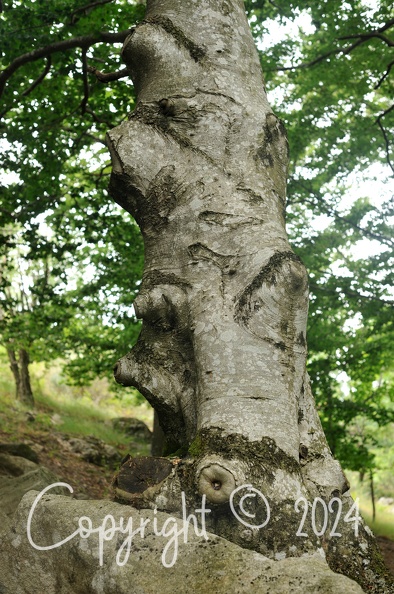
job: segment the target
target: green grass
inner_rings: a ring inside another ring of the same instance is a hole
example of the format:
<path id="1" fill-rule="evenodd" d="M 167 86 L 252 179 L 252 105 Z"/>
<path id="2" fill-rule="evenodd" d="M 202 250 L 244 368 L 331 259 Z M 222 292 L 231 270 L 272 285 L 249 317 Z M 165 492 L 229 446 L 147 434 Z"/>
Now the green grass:
<path id="1" fill-rule="evenodd" d="M 35 402 L 35 407 L 33 411 L 36 419 L 31 423 L 26 423 L 26 413 L 28 409 L 23 405 L 15 400 L 13 378 L 6 363 L 3 360 L 0 364 L 0 405 L 1 423 L 3 431 L 14 432 L 17 439 L 17 431 L 57 431 L 61 433 L 76 436 L 94 436 L 109 444 L 116 445 L 129 445 L 132 439 L 113 429 L 111 422 L 112 418 L 123 416 L 135 417 L 144 421 L 152 428 L 153 413 L 151 408 L 147 403 L 139 404 L 133 393 L 125 393 L 124 398 L 115 397 L 108 389 L 108 383 L 104 380 L 97 380 L 91 388 L 70 387 L 65 384 L 61 375 L 61 369 L 59 365 L 52 365 L 49 369 L 42 365 L 31 365 L 31 379 Z"/>
<path id="2" fill-rule="evenodd" d="M 63 433 L 84 436 L 92 435 L 108 443 L 129 443 L 130 439 L 112 428 L 111 419 L 118 416 L 134 416 L 138 418 L 143 417 L 149 421 L 150 412 L 147 405 L 133 406 L 127 406 L 124 402 L 122 407 L 118 402 L 113 402 L 110 398 L 104 403 L 96 403 L 87 396 L 79 398 L 71 398 L 67 395 L 49 395 L 36 393 L 36 400 L 37 408 L 41 408 L 55 420 L 57 429 Z"/>
<path id="3" fill-rule="evenodd" d="M 376 536 L 382 536 L 390 539 L 394 541 L 394 505 L 388 506 L 379 502 L 380 496 L 390 497 L 394 497 L 392 490 L 391 483 L 375 484 L 375 504 L 376 514 L 375 521 L 372 520 L 373 515 L 372 508 L 372 503 L 370 493 L 370 483 L 368 477 L 365 477 L 363 481 L 360 481 L 358 473 L 346 471 L 346 474 L 352 487 L 351 494 L 354 499 L 358 498 L 360 512 L 367 524 Z"/>
<path id="4" fill-rule="evenodd" d="M 112 428 L 111 419 L 117 416 L 134 416 L 141 418 L 141 413 L 147 413 L 147 406 L 137 407 L 142 410 L 131 409 L 128 407 L 120 410 L 109 403 L 105 404 L 97 404 L 85 397 L 75 400 L 71 400 L 66 397 L 60 398 L 37 396 L 37 403 L 42 405 L 51 410 L 52 414 L 58 415 L 59 419 L 56 425 L 59 431 L 67 434 L 83 436 L 87 436 L 92 435 L 108 443 L 113 444 L 122 443 L 127 444 L 130 442 L 130 438 Z"/>
<path id="5" fill-rule="evenodd" d="M 372 520 L 372 501 L 364 496 L 359 496 L 359 504 L 360 512 L 367 524 L 376 536 L 382 536 L 390 539 L 394 541 L 394 506 L 385 506 L 376 501 L 376 514 L 375 521 Z"/>

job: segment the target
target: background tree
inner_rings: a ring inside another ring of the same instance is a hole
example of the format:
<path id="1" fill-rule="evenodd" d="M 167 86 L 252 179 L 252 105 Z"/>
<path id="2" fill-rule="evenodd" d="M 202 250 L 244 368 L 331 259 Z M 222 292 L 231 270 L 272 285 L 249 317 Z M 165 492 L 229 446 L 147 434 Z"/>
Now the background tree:
<path id="1" fill-rule="evenodd" d="M 103 138 L 106 130 L 114 124 L 107 112 L 108 89 L 87 71 L 87 54 L 93 59 L 93 64 L 106 67 L 117 54 L 126 32 L 115 34 L 110 28 L 126 19 L 125 11 L 106 1 L 89 4 L 62 1 L 52 3 L 50 7 L 44 2 L 5 4 L 0 24 L 1 34 L 2 64 L 10 66 L 2 71 L 2 124 L 3 172 L 0 215 L 2 230 L 3 268 L 2 277 L 7 284 L 13 269 L 11 254 L 16 229 L 31 268 L 40 267 L 39 261 L 46 260 L 58 306 L 58 331 L 61 318 L 67 318 L 67 329 L 50 334 L 52 342 L 51 356 L 71 356 L 67 369 L 75 383 L 85 382 L 100 374 L 110 374 L 119 348 L 130 346 L 137 333 L 131 305 L 141 274 L 143 252 L 135 224 L 131 220 L 128 230 L 121 229 L 119 210 L 105 198 L 108 180 L 108 156 Z M 15 343 L 22 336 L 8 295 L 3 293 L 4 305 L 8 313 L 7 333 Z M 120 85 L 120 93 L 112 92 L 110 109 L 124 118 L 126 95 Z M 125 251 L 134 255 L 127 281 L 119 274 L 120 261 Z M 48 342 L 48 326 L 32 323 L 29 332 L 35 335 Z M 127 12 L 127 27 L 130 16 L 142 14 L 137 5 Z M 47 359 L 50 353 L 36 352 L 34 358 Z M 101 43 L 107 44 L 108 51 L 102 55 Z M 30 54 L 41 46 L 46 50 Z M 42 295 L 47 308 L 48 295 Z M 12 85 L 5 82 L 12 74 Z M 121 289 L 126 282 L 128 291 Z M 94 155 L 89 149 L 94 146 Z"/>
<path id="2" fill-rule="evenodd" d="M 0 248 L 3 265 L 0 280 L 0 336 L 5 346 L 16 388 L 16 399 L 32 407 L 34 402 L 29 373 L 29 364 L 35 360 L 48 361 L 61 355 L 60 346 L 64 328 L 73 313 L 64 296 L 56 292 L 56 283 L 64 279 L 64 272 L 43 240 L 38 248 L 34 258 L 28 255 L 29 246 L 21 244 L 22 234 L 14 229 L 14 235 L 12 240 L 8 238 Z"/>

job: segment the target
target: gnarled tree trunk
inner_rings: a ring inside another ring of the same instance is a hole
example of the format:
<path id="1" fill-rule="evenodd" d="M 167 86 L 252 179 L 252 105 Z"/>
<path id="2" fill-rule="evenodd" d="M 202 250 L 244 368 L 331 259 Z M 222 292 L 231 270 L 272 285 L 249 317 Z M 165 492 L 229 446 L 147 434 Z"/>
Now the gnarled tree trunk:
<path id="1" fill-rule="evenodd" d="M 191 505 L 205 495 L 210 503 L 209 529 L 247 548 L 253 548 L 271 557 L 295 556 L 324 549 L 334 569 L 373 583 L 371 568 L 371 543 L 361 527 L 356 538 L 353 524 L 341 521 L 342 538 L 329 536 L 330 526 L 322 536 L 312 523 L 308 512 L 303 531 L 308 536 L 298 536 L 301 517 L 294 503 L 303 496 L 311 508 L 318 497 L 328 504 L 333 499 L 347 511 L 351 503 L 346 479 L 330 452 L 317 415 L 305 367 L 308 284 L 305 268 L 288 243 L 285 228 L 285 201 L 288 148 L 285 130 L 267 102 L 260 66 L 241 0 L 148 0 L 146 17 L 125 42 L 123 55 L 137 92 L 137 107 L 128 120 L 108 134 L 113 163 L 110 189 L 114 199 L 136 218 L 145 241 L 145 271 L 135 310 L 144 323 L 137 344 L 116 366 L 115 377 L 120 384 L 136 386 L 155 408 L 167 440 L 167 452 L 185 456 L 158 495 L 148 495 L 161 509 L 175 509 L 174 494 L 184 490 Z M 238 520 L 244 510 L 248 522 Z M 229 498 L 236 513 L 230 513 Z"/>

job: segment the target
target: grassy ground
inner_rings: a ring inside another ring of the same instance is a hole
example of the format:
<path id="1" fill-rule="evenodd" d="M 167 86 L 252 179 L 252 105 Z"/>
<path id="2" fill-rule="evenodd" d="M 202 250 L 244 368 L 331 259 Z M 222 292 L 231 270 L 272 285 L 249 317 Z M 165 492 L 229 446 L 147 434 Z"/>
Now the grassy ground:
<path id="1" fill-rule="evenodd" d="M 376 513 L 375 520 L 372 519 L 372 505 L 371 498 L 366 495 L 366 485 L 361 485 L 355 481 L 355 487 L 352 491 L 352 495 L 359 498 L 359 506 L 360 512 L 368 526 L 369 526 L 377 538 L 377 541 L 382 552 L 386 565 L 394 576 L 394 505 L 384 505 L 377 500 L 375 504 Z M 392 497 L 392 493 L 387 495 Z"/>
<path id="2" fill-rule="evenodd" d="M 351 491 L 353 498 L 358 498 L 360 512 L 364 519 L 375 535 L 384 537 L 394 541 L 394 504 L 389 505 L 385 505 L 379 501 L 379 497 L 376 498 L 375 505 L 375 520 L 373 520 L 373 511 L 371 497 L 369 491 L 369 484 L 366 482 L 360 483 L 357 477 L 356 473 L 346 473 L 351 475 L 350 480 L 352 487 Z M 393 492 L 386 492 L 384 496 L 394 498 Z"/>
<path id="3" fill-rule="evenodd" d="M 126 392 L 123 398 L 115 397 L 109 392 L 107 382 L 103 380 L 97 381 L 88 389 L 67 386 L 62 379 L 59 365 L 46 370 L 44 366 L 32 366 L 31 374 L 35 403 L 34 409 L 30 409 L 15 400 L 12 378 L 7 365 L 0 361 L 0 443 L 28 443 L 34 447 L 39 455 L 40 463 L 47 467 L 61 479 L 69 482 L 78 493 L 83 493 L 93 498 L 100 498 L 108 496 L 114 469 L 94 465 L 81 459 L 79 455 L 71 453 L 63 446 L 68 437 L 82 437 L 93 436 L 116 448 L 122 457 L 129 452 L 133 456 L 150 454 L 150 444 L 146 441 L 128 436 L 112 427 L 112 419 L 116 417 L 133 417 L 142 420 L 152 429 L 153 412 L 147 403 L 141 404 L 132 392 Z"/>
<path id="4" fill-rule="evenodd" d="M 124 436 L 111 428 L 111 418 L 123 416 L 136 417 L 144 421 L 152 429 L 153 412 L 151 408 L 145 401 L 142 405 L 135 394 L 129 390 L 120 397 L 110 393 L 107 380 L 96 380 L 90 387 L 73 387 L 67 385 L 61 375 L 60 365 L 54 365 L 48 369 L 43 365 L 31 365 L 31 372 L 32 386 L 36 405 L 33 411 L 35 418 L 35 425 L 45 430 L 55 426 L 60 431 L 73 435 L 85 436 L 92 435 L 109 443 L 124 442 Z M 15 429 L 11 411 L 27 413 L 28 409 L 16 401 L 14 395 L 14 387 L 11 374 L 6 364 L 0 361 L 0 413 L 4 413 L 3 421 L 8 422 Z"/>
<path id="5" fill-rule="evenodd" d="M 377 503 L 376 506 L 376 514 L 375 521 L 372 520 L 372 511 L 370 502 L 360 499 L 360 511 L 366 522 L 375 534 L 389 539 L 394 541 L 394 506 L 384 506 Z"/>

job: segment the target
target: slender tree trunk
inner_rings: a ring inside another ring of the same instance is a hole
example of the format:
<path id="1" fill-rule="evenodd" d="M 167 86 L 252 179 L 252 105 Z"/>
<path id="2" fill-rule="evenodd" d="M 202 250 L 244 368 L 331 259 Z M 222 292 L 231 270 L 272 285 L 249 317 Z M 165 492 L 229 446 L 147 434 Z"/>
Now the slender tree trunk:
<path id="1" fill-rule="evenodd" d="M 375 499 L 374 486 L 373 473 L 371 469 L 370 471 L 370 489 L 372 508 L 372 519 L 374 523 L 376 519 L 376 508 Z"/>
<path id="2" fill-rule="evenodd" d="M 34 406 L 34 399 L 31 386 L 29 371 L 29 354 L 25 349 L 21 348 L 18 352 L 18 359 L 16 356 L 15 350 L 11 348 L 7 348 L 7 352 L 10 363 L 10 367 L 13 374 L 16 388 L 16 399 L 21 402 L 29 406 Z"/>
<path id="3" fill-rule="evenodd" d="M 285 130 L 267 102 L 261 70 L 241 0 L 148 0 L 146 17 L 125 42 L 123 56 L 137 91 L 137 105 L 129 120 L 110 132 L 108 142 L 114 163 L 110 187 L 113 198 L 138 220 L 145 242 L 145 268 L 140 292 L 135 302 L 136 313 L 144 322 L 135 348 L 118 362 L 114 374 L 120 384 L 136 386 L 156 409 L 171 452 L 187 454 L 155 498 L 151 489 L 142 504 L 175 509 L 174 493 L 185 490 L 190 505 L 197 505 L 203 494 L 210 503 L 209 528 L 234 542 L 272 557 L 295 556 L 325 550 L 333 568 L 369 581 L 374 579 L 369 555 L 371 544 L 362 529 L 356 539 L 351 524 L 341 522 L 342 541 L 315 527 L 311 509 L 316 500 L 328 505 L 333 498 L 347 511 L 351 505 L 346 478 L 331 454 L 318 417 L 305 368 L 308 283 L 305 268 L 288 243 L 285 228 L 285 201 L 288 148 Z M 294 504 L 303 496 L 307 511 L 302 537 L 298 534 L 301 518 Z M 345 548 L 353 547 L 350 560 L 342 561 Z M 249 521 L 242 523 L 238 518 L 244 511 Z M 230 511 L 229 498 L 238 516 Z"/>

